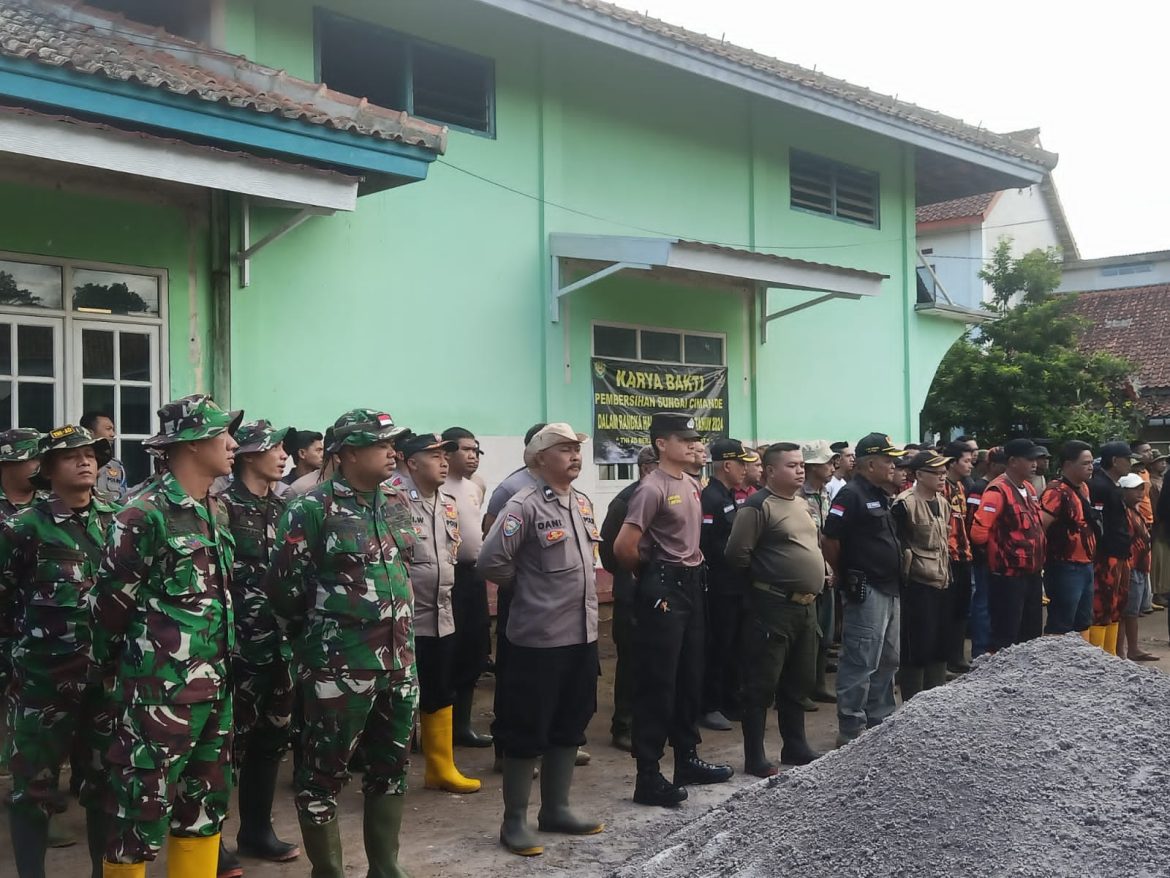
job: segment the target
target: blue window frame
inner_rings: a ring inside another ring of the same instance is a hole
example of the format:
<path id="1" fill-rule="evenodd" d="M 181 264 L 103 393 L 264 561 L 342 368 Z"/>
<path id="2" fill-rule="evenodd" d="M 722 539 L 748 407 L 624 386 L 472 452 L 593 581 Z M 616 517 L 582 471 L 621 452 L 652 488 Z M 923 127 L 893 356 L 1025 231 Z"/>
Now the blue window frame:
<path id="1" fill-rule="evenodd" d="M 372 103 L 464 131 L 495 137 L 495 80 L 493 59 L 428 41 L 384 27 L 318 9 L 316 13 L 316 47 L 317 79 L 336 91 L 367 99 Z"/>
<path id="2" fill-rule="evenodd" d="M 793 149 L 790 154 L 790 205 L 793 209 L 815 213 L 875 228 L 879 228 L 879 207 L 880 183 L 878 174 Z"/>

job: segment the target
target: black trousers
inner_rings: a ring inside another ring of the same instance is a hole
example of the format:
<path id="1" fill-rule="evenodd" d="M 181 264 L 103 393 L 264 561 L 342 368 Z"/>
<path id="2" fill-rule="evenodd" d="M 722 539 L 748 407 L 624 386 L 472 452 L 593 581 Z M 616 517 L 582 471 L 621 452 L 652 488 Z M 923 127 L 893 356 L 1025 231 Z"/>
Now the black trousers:
<path id="1" fill-rule="evenodd" d="M 452 605 L 455 627 L 455 641 L 452 676 L 452 684 L 457 691 L 473 688 L 484 670 L 490 649 L 490 618 L 485 581 L 476 576 L 475 563 L 465 563 L 456 564 L 452 598 Z"/>
<path id="2" fill-rule="evenodd" d="M 703 567 L 687 568 L 651 563 L 643 570 L 636 587 L 634 614 L 635 686 L 633 717 L 633 754 L 640 770 L 656 770 L 668 739 L 677 756 L 690 753 L 701 740 L 697 724 L 701 701 L 704 670 L 705 575 Z"/>
<path id="3" fill-rule="evenodd" d="M 612 632 L 616 653 L 613 687 L 614 707 L 610 730 L 613 736 L 630 735 L 632 727 L 632 714 L 634 698 L 634 668 L 635 660 L 633 643 L 634 629 L 633 578 L 631 574 L 623 571 L 614 574 L 614 590 Z"/>
<path id="4" fill-rule="evenodd" d="M 497 730 L 498 719 L 501 709 L 501 688 L 499 684 L 499 678 L 505 671 L 510 649 L 510 644 L 506 635 L 512 592 L 510 587 L 500 586 L 497 591 L 495 670 L 497 680 L 493 697 L 493 714 L 497 719 L 493 719 L 491 726 L 491 732 L 495 739 L 495 751 L 498 756 L 502 755 Z"/>
<path id="5" fill-rule="evenodd" d="M 744 598 L 742 594 L 728 592 L 721 584 L 711 583 L 706 594 L 706 653 L 702 708 L 703 713 L 715 711 L 734 711 L 738 706 L 739 680 L 739 656 L 744 614 Z"/>
<path id="6" fill-rule="evenodd" d="M 453 634 L 442 637 L 416 636 L 415 643 L 417 675 L 420 695 L 419 700 L 419 710 L 425 713 L 432 713 L 453 705 L 455 694 L 452 678 L 456 641 Z"/>
<path id="7" fill-rule="evenodd" d="M 904 666 L 920 667 L 947 661 L 949 644 L 951 599 L 948 594 L 949 589 L 941 589 L 912 581 L 903 586 L 901 598 L 901 661 Z"/>
<path id="8" fill-rule="evenodd" d="M 538 757 L 550 748 L 577 748 L 586 743 L 585 731 L 597 708 L 598 650 L 595 642 L 584 644 L 547 648 L 510 646 L 506 670 L 497 673 L 498 706 L 493 731 L 503 756 L 526 759 Z"/>
<path id="9" fill-rule="evenodd" d="M 1040 574 L 1028 574 L 1012 576 L 990 573 L 988 599 L 991 624 L 991 648 L 995 650 L 1040 637 L 1042 633 L 1043 607 L 1043 588 Z"/>

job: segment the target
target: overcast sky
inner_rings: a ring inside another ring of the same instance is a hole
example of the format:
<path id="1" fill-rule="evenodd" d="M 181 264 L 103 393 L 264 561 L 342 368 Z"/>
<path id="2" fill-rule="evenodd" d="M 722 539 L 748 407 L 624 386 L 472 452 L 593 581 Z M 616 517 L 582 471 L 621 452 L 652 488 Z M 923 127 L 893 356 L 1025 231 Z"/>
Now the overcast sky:
<path id="1" fill-rule="evenodd" d="M 813 3 L 784 0 L 616 0 L 620 5 L 832 75 L 1001 132 L 1040 126 L 1043 147 L 1061 155 L 1054 177 L 1083 258 L 1170 248 L 1170 231 L 1165 208 L 1170 202 L 1170 122 L 1166 92 L 1170 77 L 1166 40 L 1170 29 L 1170 4 L 1150 1 L 1084 5 L 1026 0 L 984 0 L 976 5 L 902 0 L 892 3 L 846 0 Z"/>

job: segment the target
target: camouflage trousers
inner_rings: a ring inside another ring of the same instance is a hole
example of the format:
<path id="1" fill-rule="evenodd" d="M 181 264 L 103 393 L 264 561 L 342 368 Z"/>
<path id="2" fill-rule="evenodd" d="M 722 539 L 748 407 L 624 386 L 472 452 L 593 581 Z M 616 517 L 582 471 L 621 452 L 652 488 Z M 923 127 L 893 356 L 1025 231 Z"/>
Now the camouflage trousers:
<path id="1" fill-rule="evenodd" d="M 342 671 L 302 668 L 299 681 L 303 698 L 304 714 L 301 732 L 302 763 L 295 773 L 296 803 L 300 819 L 317 824 L 327 823 L 336 817 L 337 797 L 349 778 L 348 763 L 360 745 L 365 762 L 362 788 L 365 795 L 404 795 L 407 785 L 408 750 L 420 694 L 413 666 L 398 672 L 363 670 Z"/>
<path id="2" fill-rule="evenodd" d="M 277 761 L 288 747 L 290 736 L 295 693 L 291 664 L 284 659 L 258 666 L 240 657 L 233 659 L 233 719 L 235 739 L 233 756 L 236 766 L 241 765 L 245 751 L 254 751 L 259 758 Z"/>
<path id="3" fill-rule="evenodd" d="M 22 669 L 18 675 L 9 706 L 10 738 L 10 767 L 13 778 L 12 807 L 38 810 L 47 816 L 65 811 L 66 799 L 59 789 L 60 769 L 76 754 L 75 765 L 82 772 L 81 803 L 87 807 L 102 805 L 107 784 L 102 760 L 113 734 L 114 713 L 111 699 L 99 683 L 86 683 L 86 662 L 72 662 L 73 667 Z"/>
<path id="4" fill-rule="evenodd" d="M 109 750 L 112 829 L 105 856 L 110 863 L 134 863 L 154 860 L 169 834 L 184 837 L 207 837 L 219 833 L 228 809 L 232 783 L 230 759 L 232 736 L 232 708 L 230 699 L 188 704 L 126 704 Z"/>

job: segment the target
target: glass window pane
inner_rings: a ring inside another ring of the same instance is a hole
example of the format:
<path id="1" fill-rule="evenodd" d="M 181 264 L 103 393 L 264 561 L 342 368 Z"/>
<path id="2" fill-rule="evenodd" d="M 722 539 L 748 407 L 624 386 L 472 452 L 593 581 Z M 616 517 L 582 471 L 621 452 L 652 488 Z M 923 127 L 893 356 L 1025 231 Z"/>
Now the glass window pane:
<path id="1" fill-rule="evenodd" d="M 82 379 L 115 379 L 114 360 L 114 332 L 106 330 L 83 330 L 82 335 Z"/>
<path id="2" fill-rule="evenodd" d="M 143 333 L 121 331 L 119 335 L 120 355 L 120 378 L 124 380 L 141 381 L 151 381 L 150 344 L 150 335 Z"/>
<path id="3" fill-rule="evenodd" d="M 722 337 L 685 335 L 685 362 L 689 364 L 704 365 L 723 365 L 723 341 Z"/>
<path id="4" fill-rule="evenodd" d="M 11 429 L 14 425 L 12 422 L 12 399 L 13 385 L 11 381 L 4 381 L 0 383 L 0 430 L 6 430 Z"/>
<path id="5" fill-rule="evenodd" d="M 120 419 L 116 425 L 118 432 L 129 435 L 150 435 L 151 411 L 151 388 L 145 387 L 122 386 L 121 391 L 121 406 Z"/>
<path id="6" fill-rule="evenodd" d="M 127 486 L 133 486 L 144 480 L 149 475 L 151 468 L 149 456 L 143 447 L 141 441 L 122 439 L 120 443 L 120 453 L 122 462 L 126 471 Z"/>
<path id="7" fill-rule="evenodd" d="M 0 374 L 7 375 L 11 375 L 12 364 L 11 351 L 11 324 L 5 323 L 0 323 Z"/>
<path id="8" fill-rule="evenodd" d="M 641 359 L 648 361 L 658 361 L 681 362 L 681 336 L 676 333 L 665 333 L 646 330 L 641 330 Z"/>
<path id="9" fill-rule="evenodd" d="M 159 277 L 117 272 L 78 269 L 73 272 L 73 307 L 86 313 L 154 315 L 159 314 Z"/>
<path id="10" fill-rule="evenodd" d="M 18 375 L 23 376 L 36 376 L 53 377 L 55 361 L 54 354 L 54 340 L 52 327 L 42 326 L 20 325 L 17 330 Z"/>
<path id="11" fill-rule="evenodd" d="M 62 272 L 61 267 L 10 261 L 0 261 L 0 305 L 58 309 L 62 307 Z"/>
<path id="12" fill-rule="evenodd" d="M 84 384 L 83 389 L 83 401 L 82 408 L 84 413 L 96 411 L 114 415 L 114 406 L 115 388 L 111 385 L 102 385 Z M 120 425 L 116 424 L 116 428 L 120 428 Z"/>
<path id="13" fill-rule="evenodd" d="M 54 384 L 19 382 L 19 398 L 18 425 L 22 427 L 30 427 L 47 433 L 56 427 L 54 409 L 55 394 L 56 389 Z"/>
<path id="14" fill-rule="evenodd" d="M 629 359 L 637 359 L 637 341 L 635 329 L 606 326 L 594 326 L 594 350 L 596 356 Z"/>

